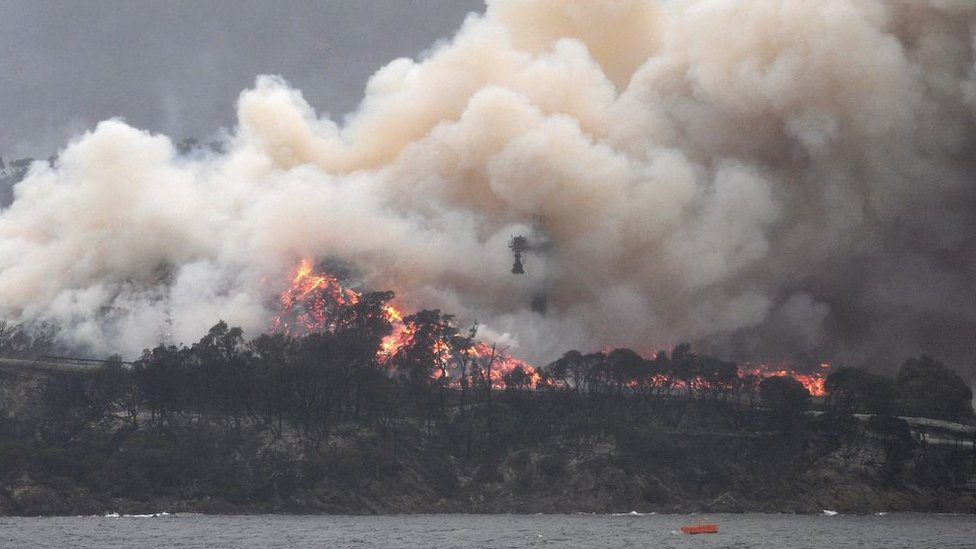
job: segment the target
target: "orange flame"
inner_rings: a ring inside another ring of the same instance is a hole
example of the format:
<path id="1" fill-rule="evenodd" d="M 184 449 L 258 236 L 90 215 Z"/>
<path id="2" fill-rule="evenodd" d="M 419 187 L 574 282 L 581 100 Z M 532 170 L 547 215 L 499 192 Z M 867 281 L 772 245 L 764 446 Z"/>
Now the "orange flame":
<path id="1" fill-rule="evenodd" d="M 345 288 L 334 277 L 316 273 L 310 260 L 304 258 L 295 269 L 288 288 L 279 295 L 279 313 L 272 318 L 272 331 L 291 335 L 298 333 L 307 333 L 328 328 L 335 311 L 340 307 L 346 307 L 358 303 L 359 295 L 355 292 Z"/>
<path id="2" fill-rule="evenodd" d="M 298 335 L 333 329 L 336 312 L 359 302 L 360 294 L 343 286 L 337 279 L 329 275 L 315 272 L 312 261 L 306 258 L 301 260 L 294 270 L 288 288 L 281 293 L 279 299 L 279 312 L 272 318 L 271 331 L 288 335 Z M 502 388 L 506 382 L 505 377 L 520 367 L 527 378 L 529 387 L 535 387 L 541 378 L 535 368 L 526 362 L 498 350 L 483 342 L 476 342 L 468 354 L 483 369 L 490 367 L 490 378 L 493 387 Z M 381 341 L 377 355 L 380 362 L 390 366 L 393 356 L 405 345 L 410 343 L 412 336 L 411 329 L 404 323 L 402 311 L 392 305 L 385 305 L 384 310 L 386 320 L 392 325 L 392 332 Z M 435 350 L 445 364 L 451 364 L 452 370 L 457 361 L 446 344 L 440 343 Z M 433 378 L 438 379 L 444 374 L 439 370 L 434 370 Z"/>
<path id="3" fill-rule="evenodd" d="M 819 364 L 819 368 L 810 372 L 802 373 L 795 370 L 790 363 L 771 362 L 754 365 L 747 363 L 739 366 L 739 374 L 741 378 L 750 375 L 754 375 L 761 379 L 776 376 L 788 376 L 800 382 L 812 396 L 821 397 L 826 395 L 825 383 L 827 375 L 831 365 L 825 362 Z"/>
<path id="4" fill-rule="evenodd" d="M 333 329 L 336 313 L 343 308 L 356 304 L 360 298 L 360 294 L 343 286 L 334 276 L 315 272 L 311 259 L 302 259 L 293 272 L 289 286 L 279 297 L 280 311 L 272 319 L 271 331 L 290 335 L 297 335 Z M 530 388 L 537 387 L 542 378 L 535 367 L 484 342 L 476 342 L 468 352 L 468 357 L 481 373 L 490 378 L 492 387 L 505 387 L 510 380 Z M 739 366 L 739 377 L 754 375 L 762 379 L 774 376 L 788 376 L 797 380 L 814 396 L 824 396 L 826 376 L 831 364 L 821 363 L 819 369 L 805 373 L 797 372 L 789 362 L 769 362 L 757 364 L 746 363 Z M 412 339 L 411 329 L 404 323 L 402 311 L 392 305 L 386 305 L 383 311 L 393 330 L 381 341 L 377 355 L 380 362 L 391 367 L 392 357 Z M 446 376 L 450 377 L 458 362 L 446 344 L 441 343 L 435 351 L 443 363 L 450 365 Z M 658 374 L 651 380 L 653 384 L 683 387 L 684 383 Z M 440 369 L 435 369 L 432 378 L 437 379 L 444 375 Z M 519 368 L 524 375 L 518 377 Z M 449 380 L 453 385 L 459 380 Z"/>

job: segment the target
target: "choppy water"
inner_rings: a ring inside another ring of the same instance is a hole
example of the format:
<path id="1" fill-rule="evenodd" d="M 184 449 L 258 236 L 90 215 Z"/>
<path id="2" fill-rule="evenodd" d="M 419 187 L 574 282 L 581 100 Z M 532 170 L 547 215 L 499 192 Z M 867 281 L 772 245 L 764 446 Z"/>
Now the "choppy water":
<path id="1" fill-rule="evenodd" d="M 700 517 L 683 515 L 488 515 L 330 516 L 220 516 L 180 515 L 141 517 L 0 518 L 0 548 L 232 548 L 236 549 L 301 548 L 526 548 L 543 547 L 596 548 L 638 547 L 645 548 L 758 548 L 763 549 L 842 548 L 976 548 L 976 517 L 916 514 L 891 514 L 883 516 L 857 516 L 729 515 L 717 514 Z M 680 535 L 680 525 L 697 523 L 701 518 L 722 526 L 719 535 Z"/>

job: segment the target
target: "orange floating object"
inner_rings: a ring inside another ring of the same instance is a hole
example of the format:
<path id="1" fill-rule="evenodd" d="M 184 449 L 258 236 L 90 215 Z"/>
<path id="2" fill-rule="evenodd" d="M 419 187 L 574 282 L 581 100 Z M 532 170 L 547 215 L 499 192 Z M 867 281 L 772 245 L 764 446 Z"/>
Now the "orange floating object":
<path id="1" fill-rule="evenodd" d="M 695 534 L 718 533 L 720 527 L 716 524 L 698 524 L 700 525 L 686 526 L 682 526 L 681 531 L 686 534 Z"/>

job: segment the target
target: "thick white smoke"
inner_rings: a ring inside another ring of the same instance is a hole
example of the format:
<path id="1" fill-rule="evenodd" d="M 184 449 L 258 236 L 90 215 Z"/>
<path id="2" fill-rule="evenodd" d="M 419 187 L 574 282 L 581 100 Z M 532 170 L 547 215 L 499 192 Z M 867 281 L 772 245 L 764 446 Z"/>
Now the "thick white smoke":
<path id="1" fill-rule="evenodd" d="M 486 15 L 471 15 L 455 37 L 421 60 L 397 59 L 372 76 L 359 110 L 343 123 L 318 118 L 299 92 L 275 77 L 262 77 L 238 99 L 238 126 L 220 153 L 177 154 L 171 140 L 109 120 L 69 144 L 53 167 L 39 162 L 15 189 L 15 202 L 0 214 L 0 318 L 57 323 L 66 342 L 93 352 L 132 355 L 160 341 L 191 342 L 220 318 L 255 335 L 267 329 L 277 292 L 300 257 L 332 259 L 354 267 L 365 287 L 395 290 L 404 308 L 438 307 L 517 340 L 515 352 L 542 361 L 573 347 L 586 350 L 625 345 L 644 351 L 686 339 L 732 358 L 809 354 L 857 363 L 894 361 L 925 350 L 967 369 L 976 356 L 976 149 L 975 3 L 970 0 L 755 0 L 607 0 L 489 0 Z M 540 215 L 550 246 L 528 253 L 524 275 L 511 275 L 510 235 L 531 233 Z M 529 300 L 543 288 L 548 295 L 548 315 L 531 312 Z"/>

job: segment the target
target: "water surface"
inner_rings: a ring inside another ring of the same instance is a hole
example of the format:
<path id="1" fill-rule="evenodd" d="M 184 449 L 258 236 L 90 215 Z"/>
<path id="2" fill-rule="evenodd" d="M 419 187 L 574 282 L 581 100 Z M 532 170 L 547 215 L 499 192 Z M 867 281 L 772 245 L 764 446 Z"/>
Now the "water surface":
<path id="1" fill-rule="evenodd" d="M 675 515 L 624 515 L 409 515 L 387 516 L 298 516 L 278 515 L 236 516 L 173 515 L 149 517 L 96 517 L 0 518 L 0 548 L 225 548 L 229 549 L 306 548 L 524 548 L 547 547 L 598 548 L 756 548 L 761 549 L 842 548 L 976 548 L 976 517 L 922 514 L 890 514 L 882 516 L 808 516 L 751 514 Z M 683 535 L 678 528 L 701 521 L 718 523 L 722 530 L 716 535 Z"/>

